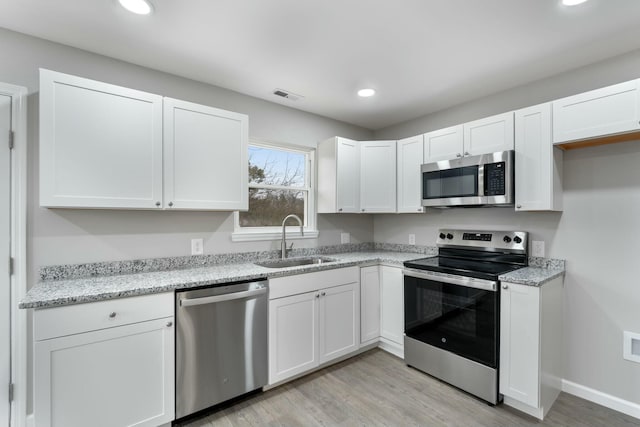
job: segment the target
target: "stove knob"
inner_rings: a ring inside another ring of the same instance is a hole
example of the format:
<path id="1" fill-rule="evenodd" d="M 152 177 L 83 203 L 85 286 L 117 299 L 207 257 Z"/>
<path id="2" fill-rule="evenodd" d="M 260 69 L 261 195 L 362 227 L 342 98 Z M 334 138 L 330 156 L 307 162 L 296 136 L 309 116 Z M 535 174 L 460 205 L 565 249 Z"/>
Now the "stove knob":
<path id="1" fill-rule="evenodd" d="M 506 243 L 510 243 L 512 239 L 510 237 L 505 235 L 503 239 L 504 242 Z"/>
<path id="2" fill-rule="evenodd" d="M 439 236 L 440 239 L 445 239 L 446 235 L 444 233 L 440 233 Z"/>
<path id="3" fill-rule="evenodd" d="M 517 236 L 513 239 L 515 243 L 520 244 L 522 241 L 522 239 L 518 236 Z"/>
<path id="4" fill-rule="evenodd" d="M 450 233 L 449 232 L 446 236 L 448 240 L 449 238 L 449 240 L 453 239 L 454 236 Z"/>

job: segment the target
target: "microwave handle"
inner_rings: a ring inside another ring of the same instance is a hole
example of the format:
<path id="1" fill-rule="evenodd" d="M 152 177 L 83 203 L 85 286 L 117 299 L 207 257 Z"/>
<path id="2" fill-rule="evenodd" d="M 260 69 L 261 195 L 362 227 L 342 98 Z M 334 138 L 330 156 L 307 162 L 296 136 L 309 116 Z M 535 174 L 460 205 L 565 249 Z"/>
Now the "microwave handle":
<path id="1" fill-rule="evenodd" d="M 485 173 L 485 166 L 484 164 L 480 164 L 478 168 L 478 195 L 480 196 L 484 196 L 488 195 L 486 194 L 487 182 L 486 184 L 487 177 Z"/>

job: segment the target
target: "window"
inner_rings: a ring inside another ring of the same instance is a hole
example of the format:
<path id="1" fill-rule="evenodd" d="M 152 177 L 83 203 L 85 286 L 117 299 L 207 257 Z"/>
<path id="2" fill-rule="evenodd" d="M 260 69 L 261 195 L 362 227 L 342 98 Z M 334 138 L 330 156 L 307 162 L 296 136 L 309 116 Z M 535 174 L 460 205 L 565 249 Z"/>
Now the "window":
<path id="1" fill-rule="evenodd" d="M 311 180 L 313 173 L 313 150 L 268 144 L 251 140 L 249 147 L 248 163 L 249 208 L 247 212 L 235 212 L 235 231 L 232 237 L 234 241 L 251 240 L 271 240 L 280 238 L 283 219 L 290 214 L 295 214 L 303 220 L 305 237 L 317 237 L 315 226 L 315 213 Z M 287 236 L 301 237 L 296 220 L 288 220 L 287 225 Z"/>

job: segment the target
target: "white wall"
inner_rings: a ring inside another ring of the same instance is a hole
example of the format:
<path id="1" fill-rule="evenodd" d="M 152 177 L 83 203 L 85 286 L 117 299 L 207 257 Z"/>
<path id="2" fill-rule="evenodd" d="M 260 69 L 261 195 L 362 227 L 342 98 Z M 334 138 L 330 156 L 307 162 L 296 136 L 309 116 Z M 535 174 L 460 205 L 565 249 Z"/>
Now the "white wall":
<path id="1" fill-rule="evenodd" d="M 232 243 L 230 237 L 233 227 L 233 218 L 231 213 L 85 210 L 42 209 L 38 204 L 38 68 L 46 68 L 185 100 L 248 114 L 250 118 L 249 132 L 251 138 L 314 147 L 318 141 L 337 135 L 358 139 L 370 139 L 373 133 L 368 130 L 220 88 L 145 68 L 6 30 L 0 28 L 0 51 L 4 59 L 0 71 L 0 81 L 28 87 L 29 92 L 28 113 L 29 172 L 28 241 L 29 287 L 36 278 L 37 268 L 45 265 L 190 255 L 190 238 L 201 237 L 205 239 L 205 254 L 227 252 L 277 249 L 278 242 Z M 372 241 L 372 218 L 330 215 L 318 217 L 319 238 L 315 240 L 296 240 L 296 247 L 308 247 L 340 243 L 340 231 L 350 231 L 354 243 Z"/>
<path id="2" fill-rule="evenodd" d="M 515 229 L 529 231 L 532 239 L 546 241 L 546 256 L 568 260 L 565 281 L 565 376 L 568 380 L 640 405 L 640 364 L 623 360 L 623 330 L 640 333 L 640 231 L 640 140 L 604 146 L 564 152 L 564 211 L 560 213 L 518 213 L 506 208 L 431 210 L 423 215 L 387 215 L 374 217 L 374 238 L 376 242 L 408 243 L 408 233 L 416 234 L 416 244 L 434 245 L 437 229 L 443 227 L 492 229 Z M 376 139 L 400 138 L 549 100 L 611 84 L 640 77 L 640 51 L 498 94 L 375 133 Z"/>

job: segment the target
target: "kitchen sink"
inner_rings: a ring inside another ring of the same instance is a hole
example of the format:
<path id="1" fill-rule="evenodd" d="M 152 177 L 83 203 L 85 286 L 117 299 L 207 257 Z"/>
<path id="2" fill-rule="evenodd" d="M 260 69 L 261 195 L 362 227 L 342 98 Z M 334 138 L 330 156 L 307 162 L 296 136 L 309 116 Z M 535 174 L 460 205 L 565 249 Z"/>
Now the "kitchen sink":
<path id="1" fill-rule="evenodd" d="M 268 260 L 254 263 L 257 265 L 268 268 L 284 268 L 289 267 L 309 265 L 330 263 L 331 262 L 336 262 L 337 260 L 333 258 L 323 257 L 306 257 L 302 258 L 294 258 L 282 259 Z"/>

